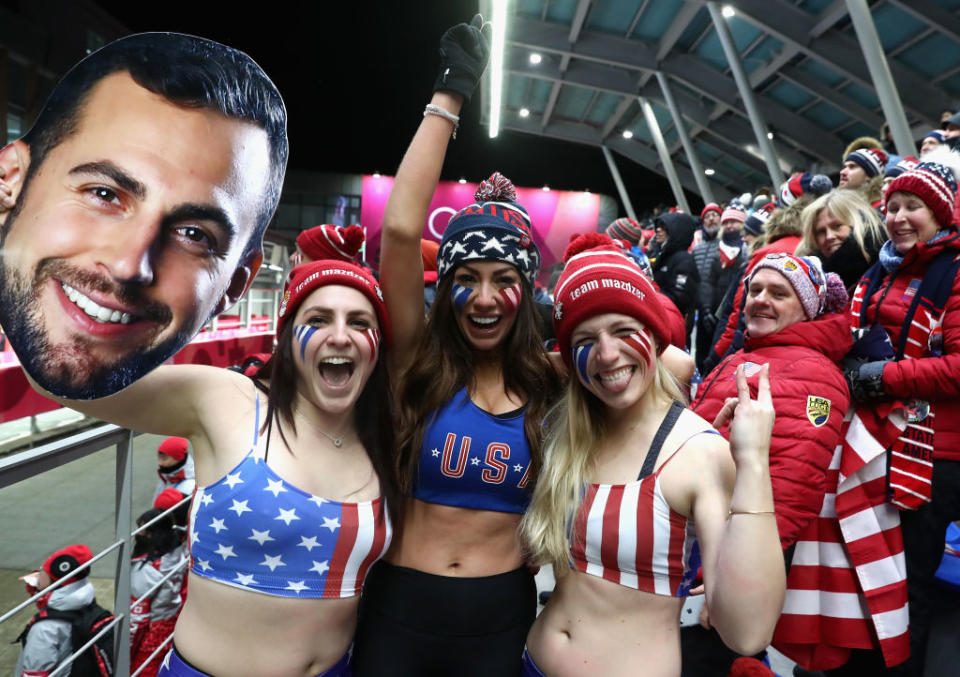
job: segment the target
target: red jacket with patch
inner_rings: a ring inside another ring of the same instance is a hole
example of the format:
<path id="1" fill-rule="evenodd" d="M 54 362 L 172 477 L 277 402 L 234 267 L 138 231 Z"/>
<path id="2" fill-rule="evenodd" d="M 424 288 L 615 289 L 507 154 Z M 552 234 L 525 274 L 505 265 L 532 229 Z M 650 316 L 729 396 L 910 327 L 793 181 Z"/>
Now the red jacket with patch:
<path id="1" fill-rule="evenodd" d="M 887 395 L 898 398 L 919 398 L 934 403 L 934 459 L 960 461 L 960 275 L 953 280 L 951 294 L 941 317 L 942 339 L 942 356 L 902 360 L 888 364 L 883 370 L 883 386 Z M 907 253 L 895 275 L 885 276 L 878 290 L 865 305 L 864 326 L 878 321 L 887 332 L 894 346 L 898 344 L 899 338 L 912 295 L 905 294 L 913 282 L 915 287 L 924 276 L 932 260 L 945 250 L 960 253 L 960 236 L 955 234 L 931 245 L 920 243 Z M 918 309 L 914 322 L 925 322 L 923 309 Z"/>
<path id="2" fill-rule="evenodd" d="M 838 363 L 850 349 L 852 341 L 848 316 L 844 313 L 835 313 L 792 325 L 779 332 L 757 339 L 747 335 L 744 348 L 727 358 L 707 376 L 693 405 L 693 410 L 708 421 L 714 420 L 726 398 L 737 396 L 736 367 L 745 363 L 752 397 L 756 397 L 760 365 L 770 364 L 770 384 L 776 416 L 770 450 L 770 465 L 777 521 L 783 549 L 794 543 L 802 529 L 819 514 L 826 489 L 827 470 L 839 441 L 842 421 L 849 404 L 848 388 Z M 727 439 L 730 433 L 725 426 L 720 431 Z"/>

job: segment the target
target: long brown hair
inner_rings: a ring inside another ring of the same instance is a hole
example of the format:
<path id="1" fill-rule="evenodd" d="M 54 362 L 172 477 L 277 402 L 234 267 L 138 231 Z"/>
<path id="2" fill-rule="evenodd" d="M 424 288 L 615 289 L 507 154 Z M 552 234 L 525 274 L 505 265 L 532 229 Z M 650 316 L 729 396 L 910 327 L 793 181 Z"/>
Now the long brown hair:
<path id="1" fill-rule="evenodd" d="M 460 388 L 472 386 L 477 357 L 458 324 L 455 310 L 451 301 L 452 273 L 438 283 L 437 293 L 411 364 L 401 378 L 396 400 L 399 417 L 397 440 L 399 453 L 396 457 L 396 472 L 401 491 L 409 494 L 413 485 L 425 430 L 436 412 L 449 402 Z M 517 394 L 525 403 L 525 435 L 531 451 L 530 480 L 527 487 L 532 487 L 542 464 L 541 424 L 552 400 L 560 394 L 561 380 L 543 347 L 539 323 L 530 289 L 523 284 L 515 323 L 498 349 L 505 390 Z"/>
<path id="2" fill-rule="evenodd" d="M 386 350 L 381 349 L 376 365 L 354 406 L 354 419 L 357 436 L 367 453 L 379 482 L 381 495 L 386 501 L 392 521 L 397 524 L 399 520 L 400 501 L 394 466 L 391 460 L 394 442 L 393 427 L 393 414 L 390 398 L 389 376 L 386 367 Z M 292 431 L 296 433 L 293 409 L 297 377 L 292 341 L 295 322 L 287 322 L 277 338 L 277 344 L 271 357 L 253 378 L 255 385 L 268 396 L 267 414 L 261 427 L 261 433 L 265 432 L 272 420 L 277 422 L 281 438 L 289 449 L 289 445 L 280 422 L 287 424 Z"/>

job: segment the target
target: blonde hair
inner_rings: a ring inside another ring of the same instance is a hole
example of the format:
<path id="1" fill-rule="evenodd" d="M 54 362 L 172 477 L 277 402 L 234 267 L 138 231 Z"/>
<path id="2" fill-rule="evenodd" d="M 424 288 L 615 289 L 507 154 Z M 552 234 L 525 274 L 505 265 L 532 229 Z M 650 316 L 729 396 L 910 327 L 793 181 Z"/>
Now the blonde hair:
<path id="1" fill-rule="evenodd" d="M 564 397 L 551 409 L 545 420 L 547 428 L 544 444 L 544 463 L 529 507 L 520 523 L 520 538 L 528 560 L 539 565 L 555 564 L 558 575 L 564 575 L 569 568 L 572 524 L 583 494 L 593 451 L 599 444 L 605 433 L 605 408 L 601 401 L 586 389 L 575 376 L 571 376 Z M 658 359 L 652 385 L 658 398 L 664 401 L 679 400 L 686 405 L 686 397 L 675 378 Z"/>
<path id="2" fill-rule="evenodd" d="M 801 243 L 798 247 L 797 254 L 805 256 L 812 255 L 824 257 L 817 245 L 814 231 L 821 212 L 827 210 L 835 217 L 851 228 L 851 234 L 855 239 L 865 259 L 871 259 L 864 242 L 869 233 L 875 241 L 882 242 L 887 239 L 887 233 L 878 215 L 860 192 L 853 190 L 836 189 L 820 197 L 806 207 L 801 214 L 803 233 Z"/>

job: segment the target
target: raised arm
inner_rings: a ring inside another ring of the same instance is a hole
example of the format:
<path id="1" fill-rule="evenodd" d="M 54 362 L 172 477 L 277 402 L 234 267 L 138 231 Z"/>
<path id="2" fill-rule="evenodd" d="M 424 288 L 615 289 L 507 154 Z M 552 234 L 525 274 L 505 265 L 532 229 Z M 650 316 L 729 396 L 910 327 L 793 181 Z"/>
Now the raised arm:
<path id="1" fill-rule="evenodd" d="M 482 19 L 478 14 L 470 24 L 458 24 L 445 33 L 440 43 L 441 67 L 428 108 L 440 114 L 425 114 L 400 165 L 385 209 L 381 245 L 381 279 L 393 331 L 392 369 L 397 373 L 402 372 L 413 357 L 413 351 L 424 325 L 422 262 L 420 252 L 420 241 L 430 202 L 437 186 L 446 152 L 456 125 L 442 113 L 458 116 L 465 101 L 469 100 L 485 67 L 489 51 L 489 41 L 483 29 Z"/>
<path id="2" fill-rule="evenodd" d="M 785 569 L 776 522 L 768 460 L 768 451 L 774 418 L 767 366 L 761 373 L 757 401 L 751 401 L 742 366 L 737 371 L 738 401 L 723 409 L 717 422 L 721 425 L 735 408 L 736 413 L 731 424 L 730 449 L 734 462 L 716 444 L 709 449 L 704 465 L 704 477 L 694 501 L 693 510 L 703 554 L 703 571 L 710 621 L 730 648 L 742 654 L 754 654 L 768 645 L 782 608 L 785 586 Z"/>

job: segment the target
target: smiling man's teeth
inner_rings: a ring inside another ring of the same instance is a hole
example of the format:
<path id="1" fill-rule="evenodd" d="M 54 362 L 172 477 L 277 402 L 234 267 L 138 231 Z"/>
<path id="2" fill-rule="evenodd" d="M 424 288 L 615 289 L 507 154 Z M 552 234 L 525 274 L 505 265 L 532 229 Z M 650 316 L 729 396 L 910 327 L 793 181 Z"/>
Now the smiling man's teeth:
<path id="1" fill-rule="evenodd" d="M 129 324 L 133 317 L 128 313 L 114 310 L 101 306 L 80 292 L 65 283 L 61 283 L 62 289 L 69 299 L 72 302 L 89 316 L 100 323 L 114 323 Z"/>

